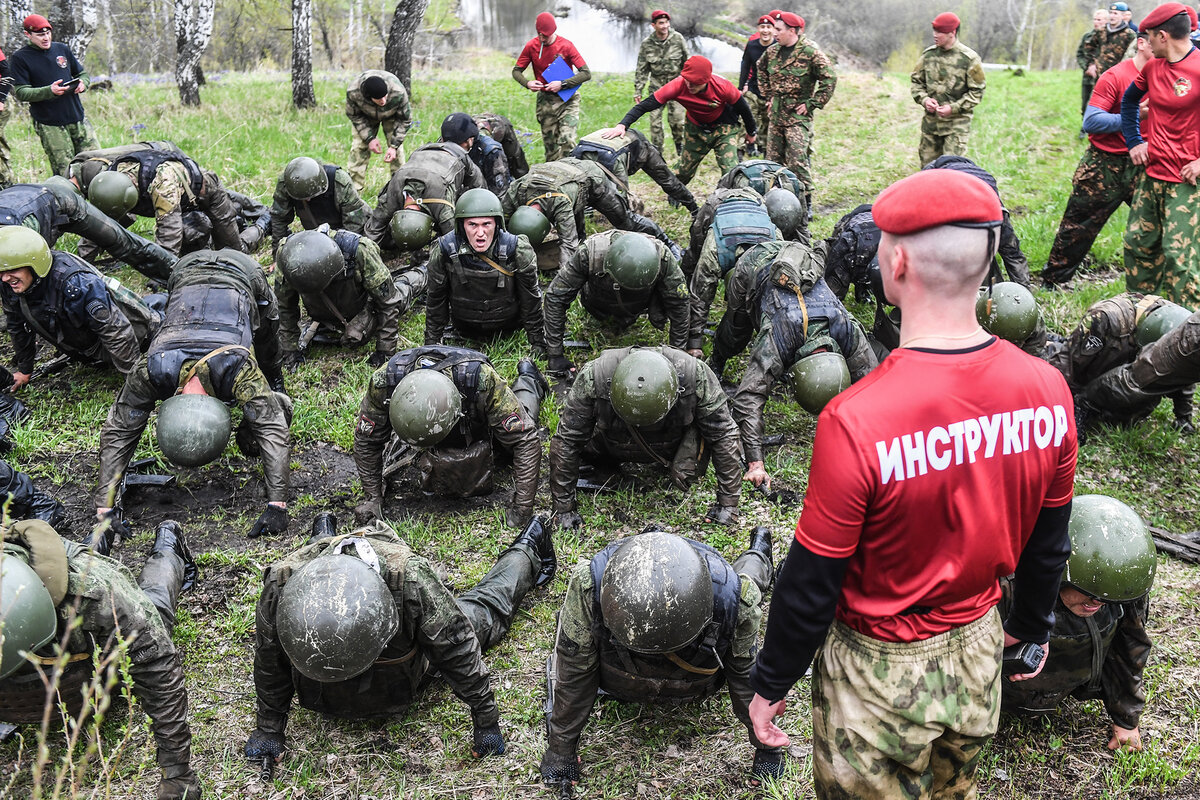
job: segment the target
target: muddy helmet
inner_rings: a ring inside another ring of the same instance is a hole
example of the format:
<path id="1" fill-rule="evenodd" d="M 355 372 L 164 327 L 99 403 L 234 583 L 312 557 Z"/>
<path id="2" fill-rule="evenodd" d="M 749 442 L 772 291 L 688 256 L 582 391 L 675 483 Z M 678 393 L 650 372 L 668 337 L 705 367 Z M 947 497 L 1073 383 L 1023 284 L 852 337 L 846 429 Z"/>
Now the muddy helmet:
<path id="1" fill-rule="evenodd" d="M 420 448 L 432 448 L 448 435 L 462 416 L 462 396 L 452 379 L 444 373 L 433 369 L 415 369 L 404 376 L 393 391 L 389 404 L 389 419 L 394 432 L 402 442 Z"/>
<path id="2" fill-rule="evenodd" d="M 786 236 L 790 236 L 801 226 L 804 215 L 803 205 L 795 194 L 785 189 L 776 187 L 768 191 L 762 199 L 772 222 Z"/>
<path id="3" fill-rule="evenodd" d="M 24 267 L 30 268 L 39 277 L 45 277 L 50 271 L 53 260 L 48 244 L 40 234 L 27 227 L 16 225 L 0 227 L 0 272 L 12 271 Z"/>
<path id="4" fill-rule="evenodd" d="M 1191 312 L 1186 308 L 1171 302 L 1165 302 L 1144 316 L 1136 327 L 1136 339 L 1139 346 L 1145 346 L 1156 341 L 1169 332 L 1180 325 L 1191 316 Z"/>
<path id="5" fill-rule="evenodd" d="M 303 565 L 292 574 L 281 592 L 276 612 L 275 622 L 281 646 L 295 669 L 307 678 L 324 683 L 344 681 L 363 673 L 370 667 L 399 628 L 400 620 L 392 594 L 379 574 L 356 556 L 326 553 Z"/>
<path id="6" fill-rule="evenodd" d="M 786 373 L 786 377 L 796 400 L 808 413 L 819 414 L 828 402 L 839 393 L 850 386 L 851 378 L 846 360 L 840 353 L 820 352 L 805 357 L 796 362 Z"/>
<path id="7" fill-rule="evenodd" d="M 133 182 L 127 175 L 112 170 L 102 172 L 95 176 L 88 186 L 87 197 L 89 202 L 110 218 L 119 219 L 132 210 L 138 201 L 139 193 Z"/>
<path id="8" fill-rule="evenodd" d="M 619 644 L 637 653 L 656 654 L 676 651 L 695 640 L 712 619 L 713 603 L 712 581 L 705 558 L 682 537 L 662 532 L 648 532 L 630 538 L 617 548 L 606 565 L 600 582 L 600 601 L 604 624 Z"/>
<path id="9" fill-rule="evenodd" d="M 1072 551 L 1062 580 L 1085 593 L 1104 600 L 1117 602 L 1134 600 L 1146 594 L 1151 588 L 1156 569 L 1156 550 L 1152 536 L 1137 513 L 1123 502 L 1103 495 L 1082 495 L 1074 498 L 1069 523 L 1069 533 Z"/>
<path id="10" fill-rule="evenodd" d="M 220 456 L 229 440 L 232 428 L 229 409 L 219 399 L 206 394 L 179 394 L 167 399 L 159 408 L 156 429 L 157 442 L 165 457 L 174 464 L 185 467 L 201 466 L 212 462 Z"/>
<path id="11" fill-rule="evenodd" d="M 54 603 L 44 584 L 31 567 L 20 558 L 10 554 L 0 554 L 0 679 L 6 678 L 26 663 L 21 652 L 33 652 L 49 642 L 55 635 L 57 623 Z"/>
<path id="12" fill-rule="evenodd" d="M 69 179 L 60 175 L 53 175 L 41 181 L 41 184 L 56 194 L 64 196 L 77 195 L 81 194 L 79 188 Z"/>
<path id="13" fill-rule="evenodd" d="M 534 247 L 541 245 L 550 231 L 551 227 L 550 221 L 540 210 L 528 205 L 524 205 L 517 208 L 510 217 L 507 224 L 507 230 L 514 234 L 524 234 Z"/>
<path id="14" fill-rule="evenodd" d="M 605 256 L 604 268 L 621 288 L 631 290 L 643 290 L 653 286 L 658 276 L 659 266 L 659 252 L 653 240 L 643 234 L 631 232 L 621 232 L 616 234 L 612 240 Z"/>
<path id="15" fill-rule="evenodd" d="M 303 156 L 292 159 L 285 167 L 283 174 L 283 181 L 285 190 L 289 197 L 295 200 L 307 200 L 324 193 L 328 188 L 328 177 L 322 164 L 313 158 Z"/>
<path id="16" fill-rule="evenodd" d="M 346 261 L 336 242 L 322 230 L 307 230 L 287 237 L 278 249 L 277 264 L 289 284 L 301 292 L 319 292 L 326 288 L 332 280 L 346 270 Z"/>
<path id="17" fill-rule="evenodd" d="M 418 208 L 404 208 L 394 213 L 389 223 L 389 228 L 394 242 L 397 248 L 403 251 L 415 251 L 427 246 L 434 237 L 434 227 L 433 220 L 429 213 Z"/>
<path id="18" fill-rule="evenodd" d="M 1023 343 L 1036 329 L 1039 317 L 1038 307 L 1032 293 L 1026 288 L 1014 282 L 999 282 L 990 287 L 981 287 L 976 304 L 976 316 L 982 327 L 990 333 L 1017 344 Z"/>
<path id="19" fill-rule="evenodd" d="M 663 419 L 675 405 L 679 391 L 679 379 L 674 366 L 661 352 L 648 349 L 636 349 L 631 352 L 617 365 L 611 380 L 610 400 L 614 410 L 627 423 L 634 426 L 651 425 Z"/>

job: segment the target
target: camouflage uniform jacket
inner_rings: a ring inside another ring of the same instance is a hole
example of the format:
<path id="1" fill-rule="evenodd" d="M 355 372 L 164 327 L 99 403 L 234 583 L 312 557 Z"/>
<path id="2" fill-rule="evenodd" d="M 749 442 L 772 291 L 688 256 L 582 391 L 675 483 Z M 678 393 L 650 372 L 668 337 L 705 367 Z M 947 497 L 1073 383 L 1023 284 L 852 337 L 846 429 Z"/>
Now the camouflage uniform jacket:
<path id="1" fill-rule="evenodd" d="M 1115 32 L 1110 31 L 1107 27 L 1094 33 L 1092 57 L 1097 69 L 1097 78 L 1126 57 L 1126 52 L 1136 39 L 1136 33 L 1126 26 Z"/>
<path id="2" fill-rule="evenodd" d="M 329 230 L 328 234 L 341 246 L 343 242 L 354 248 L 351 256 L 344 248 L 345 270 L 320 292 L 303 293 L 291 286 L 282 270 L 276 270 L 274 286 L 279 306 L 280 345 L 284 353 L 295 352 L 299 346 L 301 300 L 311 320 L 334 324 L 343 329 L 343 344 L 357 344 L 346 340 L 347 334 L 354 336 L 352 328 L 361 331 L 376 330 L 376 351 L 389 357 L 397 351 L 398 323 L 402 299 L 391 274 L 382 261 L 378 245 L 369 239 L 353 233 Z"/>
<path id="3" fill-rule="evenodd" d="M 560 266 L 568 263 L 574 255 L 579 245 L 579 232 L 575 221 L 592 202 L 593 197 L 615 192 L 611 181 L 597 163 L 574 158 L 566 158 L 550 162 L 533 165 L 528 174 L 514 181 L 501 199 L 505 216 L 510 217 L 517 207 L 536 202 L 559 236 L 560 246 Z"/>
<path id="4" fill-rule="evenodd" d="M 118 161 L 114 171 L 127 175 L 140 190 L 145 185 L 145 191 L 139 199 L 140 210 L 135 207 L 134 213 L 152 209 L 155 217 L 155 242 L 173 254 L 181 253 L 183 241 L 183 214 L 201 208 L 207 197 L 217 192 L 225 192 L 214 172 L 201 168 L 187 156 L 178 156 L 187 161 L 167 160 L 158 165 L 152 178 L 143 182 L 139 174 L 144 167 L 136 160 Z M 197 188 L 194 181 L 197 175 L 201 176 L 201 185 Z M 134 153 L 124 157 L 130 159 L 143 155 Z M 228 223 L 237 225 L 231 218 Z"/>
<path id="5" fill-rule="evenodd" d="M 412 153 L 406 163 L 394 172 L 379 194 L 376 208 L 369 214 L 364 234 L 379 243 L 390 237 L 389 224 L 394 214 L 406 207 L 406 193 L 432 216 L 439 236 L 450 233 L 454 226 L 454 206 L 459 196 L 470 188 L 487 188 L 483 174 L 463 148 L 454 143 L 436 142 L 422 146 Z"/>
<path id="6" fill-rule="evenodd" d="M 950 117 L 942 118 L 925 110 L 922 122 L 922 130 L 937 135 L 945 135 L 969 125 L 975 106 L 981 101 L 986 82 L 981 60 L 975 52 L 957 41 L 951 49 L 945 50 L 934 45 L 925 49 L 910 76 L 912 97 L 918 105 L 923 105 L 925 99 L 932 97 L 940 104 L 950 104 L 952 111 Z"/>
<path id="7" fill-rule="evenodd" d="M 770 121 L 782 127 L 789 127 L 813 116 L 814 111 L 825 106 L 831 98 L 837 83 L 837 77 L 828 57 L 809 40 L 802 35 L 785 59 L 782 55 L 782 47 L 777 41 L 765 50 L 757 65 L 758 84 L 762 96 L 770 101 Z M 803 114 L 797 110 L 802 103 L 806 107 Z"/>
<path id="8" fill-rule="evenodd" d="M 276 612 L 283 589 L 296 570 L 325 553 L 342 537 L 320 539 L 304 546 L 269 566 L 264 573 L 264 585 L 256 610 L 254 670 L 258 726 L 267 732 L 283 734 L 294 695 L 303 708 L 344 718 L 403 715 L 416 698 L 426 677 L 437 670 L 458 697 L 469 706 L 476 727 L 488 727 L 498 723 L 499 713 L 478 641 L 468 620 L 425 558 L 415 555 L 390 527 L 380 522 L 353 534 L 367 539 L 380 560 L 380 575 L 393 594 L 401 627 L 384 648 L 375 664 L 360 676 L 336 683 L 321 683 L 305 677 L 295 670 L 281 645 L 276 626 Z"/>
<path id="9" fill-rule="evenodd" d="M 1076 393 L 1109 370 L 1133 362 L 1140 350 L 1136 335 L 1138 325 L 1147 315 L 1167 302 L 1158 296 L 1127 292 L 1097 302 L 1088 308 L 1083 318 L 1062 345 L 1047 347 L 1044 357 L 1062 373 L 1072 391 Z"/>
<path id="10" fill-rule="evenodd" d="M 640 97 L 645 95 L 647 87 L 653 92 L 680 74 L 682 68 L 689 55 L 686 43 L 679 31 L 671 30 L 665 40 L 660 40 L 654 32 L 646 37 L 640 45 L 635 73 L 635 94 Z"/>
<path id="11" fill-rule="evenodd" d="M 1082 70 L 1086 70 L 1091 64 L 1095 62 L 1098 45 L 1097 31 L 1091 30 L 1084 34 L 1080 41 L 1075 55 L 1077 66 Z"/>
<path id="12" fill-rule="evenodd" d="M 402 82 L 394 74 L 381 70 L 367 70 L 354 79 L 347 90 L 345 112 L 351 123 L 355 136 L 364 143 L 376 138 L 376 133 L 382 125 L 388 147 L 401 148 L 411 123 L 411 114 L 409 96 Z M 383 78 L 387 84 L 388 93 L 385 104 L 381 107 L 362 94 L 361 85 L 365 79 L 373 76 Z"/>
<path id="13" fill-rule="evenodd" d="M 551 468 L 550 477 L 554 513 L 573 510 L 576 504 L 576 482 L 584 451 L 594 439 L 600 442 L 610 455 L 629 462 L 655 463 L 676 453 L 689 428 L 695 426 L 711 454 L 717 481 L 717 502 L 723 506 L 736 506 L 739 502 L 741 483 L 741 446 L 737 427 L 730 415 L 728 401 L 717 377 L 704 362 L 674 348 L 635 348 L 658 350 L 672 363 L 679 378 L 680 391 L 678 400 L 663 419 L 651 425 L 637 427 L 637 432 L 648 447 L 643 447 L 634 436 L 629 425 L 616 414 L 610 399 L 611 380 L 620 361 L 635 347 L 608 350 L 582 367 L 569 393 L 550 447 Z"/>
<path id="14" fill-rule="evenodd" d="M 570 155 L 575 158 L 594 161 L 606 169 L 608 174 L 624 196 L 628 194 L 630 176 L 640 171 L 645 173 L 670 197 L 694 213 L 697 207 L 693 194 L 678 178 L 668 165 L 659 151 L 642 132 L 635 129 L 628 129 L 624 136 L 613 139 L 604 139 L 602 129 L 582 138 Z"/>
<path id="15" fill-rule="evenodd" d="M 589 562 L 580 562 L 572 573 L 560 615 L 555 654 L 556 685 L 547 741 L 548 749 L 562 755 L 575 755 L 579 738 L 591 714 L 599 689 L 605 688 L 598 636 L 603 630 L 603 620 L 594 620 L 594 599 L 595 585 Z M 752 744 L 759 747 L 747 712 L 755 691 L 749 685 L 749 672 L 757 653 L 757 639 L 761 622 L 761 593 L 753 581 L 741 578 L 736 625 L 729 650 L 720 655 L 721 672 L 727 684 L 734 713 L 746 727 Z M 661 657 L 644 657 L 633 654 L 635 668 L 648 673 L 644 678 L 648 692 L 668 681 L 685 681 L 696 677 Z M 624 664 L 613 666 L 628 672 Z"/>
<path id="16" fill-rule="evenodd" d="M 273 242 L 277 245 L 279 240 L 288 235 L 292 221 L 298 217 L 304 230 L 314 230 L 322 224 L 329 224 L 331 228 L 362 234 L 370 209 L 354 187 L 352 179 L 344 169 L 336 167 L 326 193 L 307 200 L 296 200 L 289 195 L 282 177 L 277 182 L 270 211 L 270 230 Z"/>
<path id="17" fill-rule="evenodd" d="M 595 317 L 614 320 L 619 325 L 628 326 L 656 302 L 665 312 L 670 322 L 669 346 L 682 349 L 686 342 L 689 314 L 688 294 L 684 276 L 671 254 L 662 243 L 652 239 L 658 255 L 658 271 L 653 284 L 645 289 L 625 289 L 618 286 L 605 267 L 605 260 L 614 238 L 625 232 L 610 230 L 590 236 L 571 260 L 558 271 L 547 291 L 544 303 L 547 351 L 549 355 L 563 355 L 563 342 L 568 308 L 576 296 L 580 294 L 583 306 Z"/>
<path id="18" fill-rule="evenodd" d="M 1137 728 L 1145 701 L 1143 673 L 1152 645 L 1145 628 L 1148 615 L 1148 595 L 1132 602 L 1104 604 L 1090 619 L 1076 616 L 1058 599 L 1055 608 L 1055 623 L 1050 635 L 1048 661 L 1038 677 L 1018 683 L 1002 680 L 1002 706 L 1005 710 L 1032 713 L 1050 713 L 1069 695 L 1082 699 L 1101 699 L 1113 723 L 1122 728 Z M 1012 588 L 1009 579 L 1001 580 L 1003 594 L 1000 607 L 1001 615 L 1006 618 L 1012 607 Z"/>

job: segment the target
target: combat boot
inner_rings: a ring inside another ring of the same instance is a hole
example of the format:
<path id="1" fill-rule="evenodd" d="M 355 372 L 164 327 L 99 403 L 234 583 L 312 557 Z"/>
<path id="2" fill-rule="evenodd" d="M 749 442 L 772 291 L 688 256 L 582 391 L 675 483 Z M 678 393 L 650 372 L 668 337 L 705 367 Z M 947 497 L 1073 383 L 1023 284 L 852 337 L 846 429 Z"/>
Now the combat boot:
<path id="1" fill-rule="evenodd" d="M 771 533 L 767 527 L 763 526 L 757 526 L 751 531 L 750 544 L 748 550 L 758 553 L 764 557 L 769 565 L 773 568 L 773 545 Z"/>
<path id="2" fill-rule="evenodd" d="M 309 543 L 325 538 L 330 538 L 337 535 L 337 518 L 332 512 L 324 511 L 317 514 L 313 521 L 311 535 L 308 541 Z"/>
<path id="3" fill-rule="evenodd" d="M 198 577 L 198 567 L 186 542 L 181 525 L 173 520 L 166 520 L 158 525 L 152 552 L 174 553 L 182 562 L 184 566 L 184 574 L 181 592 L 187 592 L 193 588 Z"/>
<path id="4" fill-rule="evenodd" d="M 535 578 L 535 588 L 543 586 L 551 580 L 557 571 L 557 559 L 554 549 L 550 526 L 545 518 L 540 516 L 534 516 L 512 543 L 510 549 L 519 545 L 530 548 L 538 555 L 541 560 L 540 568 Z"/>
<path id="5" fill-rule="evenodd" d="M 547 381 L 534 361 L 529 358 L 522 358 L 517 365 L 517 374 L 529 377 L 535 382 L 540 400 L 544 400 L 548 396 L 550 389 Z"/>

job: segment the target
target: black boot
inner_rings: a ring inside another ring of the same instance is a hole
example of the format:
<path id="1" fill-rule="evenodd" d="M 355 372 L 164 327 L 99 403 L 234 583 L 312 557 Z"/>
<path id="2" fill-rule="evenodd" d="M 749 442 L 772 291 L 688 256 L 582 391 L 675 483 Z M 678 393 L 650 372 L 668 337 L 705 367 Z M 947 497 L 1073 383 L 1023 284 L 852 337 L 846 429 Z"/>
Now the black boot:
<path id="1" fill-rule="evenodd" d="M 766 560 L 769 566 L 773 569 L 773 548 L 772 537 L 769 529 L 764 526 L 757 526 L 751 532 L 749 550 L 761 554 Z"/>
<path id="2" fill-rule="evenodd" d="M 517 365 L 517 371 L 519 375 L 531 377 L 534 381 L 538 388 L 539 394 L 539 399 L 545 399 L 550 392 L 550 388 L 545 378 L 533 360 L 529 358 L 522 358 Z"/>
<path id="3" fill-rule="evenodd" d="M 167 520 L 159 524 L 156 533 L 156 537 L 152 552 L 173 552 L 181 559 L 184 565 L 184 577 L 181 592 L 187 592 L 193 588 L 198 577 L 198 568 L 186 542 L 181 525 L 173 520 Z"/>
<path id="4" fill-rule="evenodd" d="M 324 538 L 332 537 L 337 535 L 337 521 L 336 516 L 331 512 L 325 511 L 317 514 L 313 521 L 311 535 L 308 541 L 311 542 Z"/>
<path id="5" fill-rule="evenodd" d="M 531 548 L 541 559 L 541 566 L 535 578 L 535 588 L 543 586 L 551 580 L 557 571 L 557 560 L 554 549 L 550 525 L 544 517 L 534 516 L 512 543 L 511 547 L 522 545 Z"/>

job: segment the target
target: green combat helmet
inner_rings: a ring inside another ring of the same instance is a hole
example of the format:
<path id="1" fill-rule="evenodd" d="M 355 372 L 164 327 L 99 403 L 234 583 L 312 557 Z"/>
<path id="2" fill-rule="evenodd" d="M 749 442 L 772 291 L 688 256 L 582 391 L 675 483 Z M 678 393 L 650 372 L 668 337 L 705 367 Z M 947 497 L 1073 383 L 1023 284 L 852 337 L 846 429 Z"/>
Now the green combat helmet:
<path id="1" fill-rule="evenodd" d="M 390 221 L 389 226 L 393 240 L 397 248 L 404 251 L 415 251 L 428 245 L 434 236 L 434 229 L 432 217 L 424 211 L 416 208 L 405 208 L 394 213 Z"/>
<path id="2" fill-rule="evenodd" d="M 600 600 L 604 623 L 618 643 L 635 652 L 647 654 L 669 653 L 678 650 L 696 639 L 712 619 L 713 599 L 712 581 L 705 559 L 681 537 L 665 532 L 649 532 L 632 537 L 619 547 L 606 565 L 600 584 Z"/>
<path id="3" fill-rule="evenodd" d="M 663 419 L 673 407 L 678 399 L 679 381 L 674 366 L 665 356 L 654 350 L 634 350 L 619 363 L 612 376 L 610 397 L 613 408 L 626 423 L 636 426 L 651 425 Z"/>
<path id="4" fill-rule="evenodd" d="M 26 663 L 21 652 L 33 652 L 50 641 L 55 635 L 57 622 L 54 603 L 44 584 L 31 567 L 17 556 L 0 554 L 0 679 L 6 678 Z"/>
<path id="5" fill-rule="evenodd" d="M 653 286 L 658 276 L 659 266 L 659 253 L 653 241 L 645 235 L 631 232 L 621 232 L 614 237 L 605 256 L 604 267 L 620 288 L 631 290 L 644 290 Z"/>
<path id="6" fill-rule="evenodd" d="M 37 277 L 45 277 L 49 272 L 52 265 L 52 256 L 46 241 L 39 233 L 23 226 L 0 226 L 0 272 L 6 272 L 26 267 L 31 269 Z"/>
<path id="7" fill-rule="evenodd" d="M 399 628 L 400 621 L 393 596 L 379 574 L 357 557 L 343 554 L 321 555 L 300 567 L 285 584 L 278 603 L 275 621 L 280 643 L 295 669 L 307 678 L 324 683 L 347 680 L 363 673 L 370 667 Z"/>
<path id="8" fill-rule="evenodd" d="M 119 219 L 129 212 L 138 202 L 138 190 L 127 175 L 113 171 L 104 171 L 94 177 L 88 187 L 87 195 L 88 201 L 106 215 L 113 219 Z"/>
<path id="9" fill-rule="evenodd" d="M 328 177 L 322 165 L 312 157 L 298 157 L 291 160 L 285 167 L 283 174 L 283 181 L 285 190 L 289 197 L 295 200 L 307 200 L 324 193 L 328 188 Z"/>
<path id="10" fill-rule="evenodd" d="M 40 182 L 41 184 L 57 194 L 70 195 L 77 195 L 81 194 L 79 189 L 71 180 L 59 175 L 53 175 Z"/>
<path id="11" fill-rule="evenodd" d="M 344 272 L 346 268 L 345 258 L 335 241 L 322 230 L 307 230 L 287 237 L 280 246 L 277 256 L 277 264 L 288 282 L 299 292 L 319 292 L 325 289 L 335 277 Z"/>
<path id="12" fill-rule="evenodd" d="M 829 401 L 851 384 L 851 378 L 846 360 L 840 353 L 820 352 L 805 357 L 796 362 L 786 373 L 786 378 L 797 401 L 805 410 L 814 415 L 819 414 Z"/>
<path id="13" fill-rule="evenodd" d="M 786 236 L 790 236 L 800 227 L 804 214 L 804 209 L 799 199 L 792 192 L 777 187 L 768 191 L 763 199 L 770 219 L 780 230 Z"/>
<path id="14" fill-rule="evenodd" d="M 1121 501 L 1102 495 L 1082 495 L 1074 498 L 1069 523 L 1069 534 L 1072 551 L 1062 580 L 1089 595 L 1106 601 L 1121 602 L 1134 600 L 1146 594 L 1151 588 L 1156 570 L 1156 550 L 1152 536 L 1136 512 Z"/>
<path id="15" fill-rule="evenodd" d="M 401 379 L 392 393 L 389 405 L 389 419 L 394 432 L 402 442 L 420 448 L 432 448 L 448 435 L 462 416 L 462 397 L 452 379 L 444 373 L 430 369 L 417 369 L 410 372 Z"/>
<path id="16" fill-rule="evenodd" d="M 999 282 L 990 287 L 981 287 L 976 306 L 976 316 L 981 326 L 990 333 L 1016 344 L 1023 344 L 1037 327 L 1039 313 L 1035 299 L 1029 290 L 1014 282 Z"/>
<path id="17" fill-rule="evenodd" d="M 481 188 L 476 188 L 469 190 L 459 197 L 455 206 L 455 220 L 462 220 L 470 218 L 490 217 L 496 219 L 498 229 L 504 229 L 504 219 L 502 206 L 499 198 L 489 190 Z"/>
<path id="18" fill-rule="evenodd" d="M 1186 308 L 1171 302 L 1166 302 L 1144 316 L 1136 325 L 1136 339 L 1139 346 L 1143 347 L 1158 340 L 1167 333 L 1180 325 L 1191 316 L 1191 312 Z"/>
<path id="19" fill-rule="evenodd" d="M 204 394 L 180 394 L 167 399 L 159 408 L 156 430 L 157 442 L 165 457 L 174 464 L 185 467 L 201 466 L 212 462 L 220 456 L 229 440 L 232 427 L 229 409 L 217 398 Z"/>
<path id="20" fill-rule="evenodd" d="M 540 246 L 544 241 L 551 228 L 550 220 L 540 211 L 527 204 L 516 209 L 509 219 L 507 227 L 508 231 L 514 234 L 524 234 L 534 247 Z"/>

